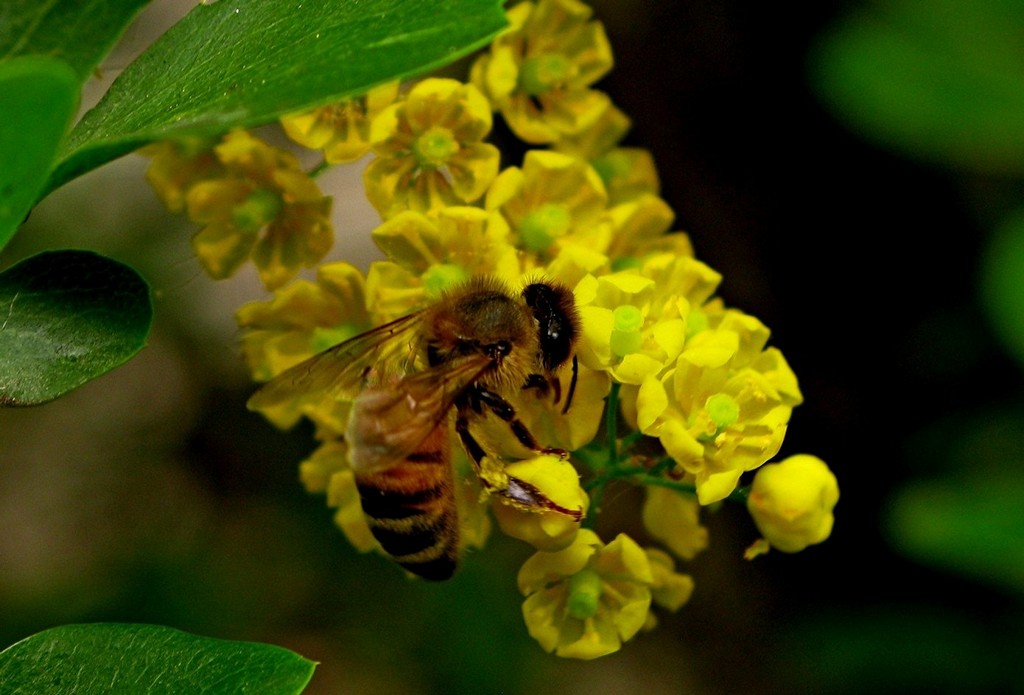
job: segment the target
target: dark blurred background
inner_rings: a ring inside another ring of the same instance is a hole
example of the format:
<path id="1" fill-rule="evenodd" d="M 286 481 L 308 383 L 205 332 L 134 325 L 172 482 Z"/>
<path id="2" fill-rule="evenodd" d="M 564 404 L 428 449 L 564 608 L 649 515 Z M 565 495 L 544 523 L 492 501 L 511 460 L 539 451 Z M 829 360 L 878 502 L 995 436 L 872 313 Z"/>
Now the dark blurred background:
<path id="1" fill-rule="evenodd" d="M 730 505 L 706 516 L 712 547 L 686 567 L 698 583 L 692 602 L 613 656 L 587 663 L 545 656 L 523 627 L 514 573 L 531 550 L 498 535 L 446 586 L 406 581 L 384 558 L 357 555 L 334 528 L 323 497 L 304 494 L 295 466 L 313 446 L 308 429 L 283 435 L 244 409 L 250 385 L 238 355 L 232 314 L 240 303 L 263 296 L 252 274 L 218 285 L 202 275 L 188 248 L 190 225 L 165 213 L 141 178 L 146 161 L 134 155 L 93 173 L 50 196 L 0 259 L 4 267 L 45 247 L 89 247 L 136 266 L 155 288 L 156 318 L 150 347 L 129 364 L 50 405 L 0 414 L 0 646 L 55 624 L 89 621 L 154 622 L 212 636 L 279 643 L 321 662 L 309 692 L 412 693 L 964 693 L 1019 692 L 1024 576 L 1024 407 L 1021 375 L 1024 286 L 1024 230 L 1015 211 L 1021 199 L 1023 111 L 993 85 L 1024 89 L 1024 9 L 1019 2 L 980 0 L 966 8 L 951 0 L 827 1 L 786 8 L 730 0 L 593 0 L 611 39 L 617 65 L 601 85 L 635 122 L 626 144 L 650 148 L 662 177 L 663 193 L 702 260 L 723 273 L 722 297 L 765 322 L 799 378 L 806 402 L 795 411 L 781 455 L 812 452 L 829 462 L 842 488 L 832 539 L 795 556 L 775 552 L 747 563 L 741 553 L 757 534 L 744 509 Z M 358 193 L 358 171 L 350 166 L 323 184 L 336 198 L 339 240 L 336 256 L 366 262 L 360 241 L 375 223 Z M 152 39 L 150 32 L 191 3 L 156 2 L 104 69 L 108 78 Z M 616 499 L 630 515 L 637 496 L 623 491 Z"/>

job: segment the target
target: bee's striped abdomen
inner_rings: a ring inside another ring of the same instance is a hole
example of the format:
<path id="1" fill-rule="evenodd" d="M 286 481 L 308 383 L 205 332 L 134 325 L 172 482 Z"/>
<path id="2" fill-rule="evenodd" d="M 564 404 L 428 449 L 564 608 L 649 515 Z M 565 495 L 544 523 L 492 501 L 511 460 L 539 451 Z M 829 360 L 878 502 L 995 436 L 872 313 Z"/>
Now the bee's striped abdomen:
<path id="1" fill-rule="evenodd" d="M 442 426 L 434 431 L 418 449 L 401 462 L 384 471 L 355 476 L 363 509 L 371 530 L 382 547 L 396 562 L 409 571 L 429 580 L 445 580 L 455 572 L 459 554 L 459 529 L 451 466 L 448 453 L 448 427 Z"/>

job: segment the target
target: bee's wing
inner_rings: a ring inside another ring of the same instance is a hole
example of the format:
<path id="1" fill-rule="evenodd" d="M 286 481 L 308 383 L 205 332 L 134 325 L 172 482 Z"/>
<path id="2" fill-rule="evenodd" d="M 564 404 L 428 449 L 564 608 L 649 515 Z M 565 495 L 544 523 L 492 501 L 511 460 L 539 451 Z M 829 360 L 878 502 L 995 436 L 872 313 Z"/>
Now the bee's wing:
<path id="1" fill-rule="evenodd" d="M 492 366 L 492 359 L 482 354 L 468 356 L 416 373 L 412 373 L 397 381 L 365 389 L 356 399 L 346 435 L 349 446 L 349 462 L 358 474 L 369 474 L 385 470 L 416 453 L 420 462 L 447 463 L 446 452 L 421 450 L 424 443 L 437 428 L 445 425 L 447 415 L 461 394 L 478 379 L 483 372 Z"/>
<path id="2" fill-rule="evenodd" d="M 262 386 L 250 398 L 246 406 L 251 410 L 269 408 L 298 398 L 312 400 L 324 397 L 336 399 L 354 398 L 379 368 L 390 367 L 389 362 L 403 349 L 407 351 L 406 360 L 412 362 L 413 354 L 411 337 L 422 319 L 422 312 L 417 312 L 384 324 L 331 347 L 284 371 Z"/>

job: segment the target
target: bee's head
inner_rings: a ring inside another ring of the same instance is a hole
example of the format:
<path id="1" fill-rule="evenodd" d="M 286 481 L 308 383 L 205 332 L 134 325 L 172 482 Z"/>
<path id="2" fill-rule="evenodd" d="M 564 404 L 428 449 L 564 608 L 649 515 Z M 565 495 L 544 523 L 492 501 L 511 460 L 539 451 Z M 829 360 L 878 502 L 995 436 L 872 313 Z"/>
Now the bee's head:
<path id="1" fill-rule="evenodd" d="M 571 357 L 580 331 L 578 314 L 573 293 L 566 287 L 545 282 L 535 282 L 526 286 L 522 293 L 523 300 L 530 308 L 537 325 L 540 359 L 545 369 L 553 372 Z"/>

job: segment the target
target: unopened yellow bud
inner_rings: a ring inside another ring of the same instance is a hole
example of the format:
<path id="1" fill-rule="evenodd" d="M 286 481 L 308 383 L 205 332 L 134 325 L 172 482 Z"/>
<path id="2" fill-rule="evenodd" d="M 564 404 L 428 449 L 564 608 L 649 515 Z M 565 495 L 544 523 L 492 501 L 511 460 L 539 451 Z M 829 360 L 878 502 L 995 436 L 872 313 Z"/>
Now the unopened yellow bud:
<path id="1" fill-rule="evenodd" d="M 760 532 L 772 547 L 784 552 L 797 552 L 827 539 L 833 527 L 833 510 L 839 498 L 839 491 L 836 478 L 821 459 L 810 455 L 794 455 L 776 464 L 767 464 L 757 471 L 748 499 L 748 508 Z"/>

